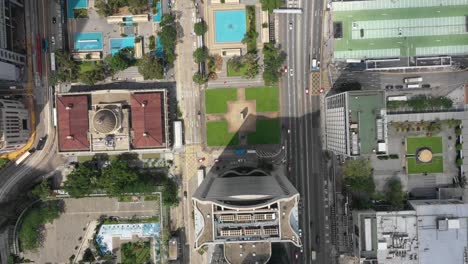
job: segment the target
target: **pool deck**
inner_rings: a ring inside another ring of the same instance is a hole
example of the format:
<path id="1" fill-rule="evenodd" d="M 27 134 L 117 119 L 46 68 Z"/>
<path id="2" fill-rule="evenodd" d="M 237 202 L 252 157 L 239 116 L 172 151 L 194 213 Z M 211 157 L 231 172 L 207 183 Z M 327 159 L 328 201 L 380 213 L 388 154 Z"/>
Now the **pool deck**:
<path id="1" fill-rule="evenodd" d="M 241 42 L 235 43 L 217 43 L 216 41 L 215 11 L 241 10 L 245 10 L 246 6 L 245 4 L 210 4 L 212 5 L 205 4 L 205 19 L 209 29 L 206 35 L 206 43 L 211 53 L 216 53 L 220 54 L 223 49 L 239 49 L 246 50 L 246 45 Z M 257 32 L 261 32 L 261 26 L 259 22 L 259 18 L 261 17 L 260 10 L 261 12 L 261 5 L 257 3 L 256 8 L 256 15 L 257 19 L 256 23 L 257 28 Z M 257 48 L 261 50 L 262 46 L 259 37 Z"/>

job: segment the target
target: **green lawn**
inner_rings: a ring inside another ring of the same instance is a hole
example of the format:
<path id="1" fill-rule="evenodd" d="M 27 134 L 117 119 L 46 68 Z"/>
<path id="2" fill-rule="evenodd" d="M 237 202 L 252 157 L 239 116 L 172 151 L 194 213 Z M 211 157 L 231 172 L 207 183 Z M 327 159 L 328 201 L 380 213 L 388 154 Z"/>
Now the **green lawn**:
<path id="1" fill-rule="evenodd" d="M 89 71 L 91 71 L 96 67 L 96 63 L 93 61 L 84 61 L 86 62 L 81 62 L 79 65 L 79 72 L 82 73 Z"/>
<path id="2" fill-rule="evenodd" d="M 245 65 L 246 64 L 242 64 L 238 71 L 234 70 L 230 65 L 228 61 L 227 66 L 227 76 L 229 77 L 244 76 L 247 69 Z"/>
<path id="3" fill-rule="evenodd" d="M 225 89 L 210 89 L 206 90 L 205 95 L 205 106 L 207 114 L 221 114 L 227 112 L 227 101 L 237 101 L 237 88 L 227 88 Z"/>
<path id="4" fill-rule="evenodd" d="M 121 256 L 122 264 L 135 264 L 146 263 L 150 261 L 151 260 L 150 249 L 150 242 L 134 242 L 136 243 L 129 242 L 131 243 L 126 243 L 122 245 L 121 250 Z"/>
<path id="5" fill-rule="evenodd" d="M 146 154 L 142 154 L 142 159 L 160 159 L 160 154 L 158 153 L 150 153 Z"/>
<path id="6" fill-rule="evenodd" d="M 276 119 L 257 119 L 256 124 L 256 132 L 254 133 L 248 134 L 247 140 L 249 145 L 270 144 L 280 144 L 280 121 L 277 117 Z"/>
<path id="7" fill-rule="evenodd" d="M 256 87 L 252 88 L 247 88 L 245 94 L 247 100 L 256 100 L 256 112 L 274 112 L 278 111 L 279 107 L 279 92 L 277 87 Z"/>
<path id="8" fill-rule="evenodd" d="M 417 149 L 423 147 L 427 147 L 431 149 L 433 153 L 442 153 L 443 151 L 442 142 L 442 138 L 440 137 L 410 137 L 412 138 L 407 138 L 407 154 L 416 154 Z"/>
<path id="9" fill-rule="evenodd" d="M 417 164 L 415 158 L 413 157 L 408 157 L 407 160 L 407 169 L 409 174 L 430 173 L 442 173 L 443 171 L 443 158 L 441 157 L 433 157 L 432 162 L 430 163 L 421 163 Z"/>
<path id="10" fill-rule="evenodd" d="M 206 123 L 207 143 L 208 146 L 222 146 L 239 145 L 239 140 L 237 133 L 228 133 L 228 125 L 226 121 L 215 121 Z"/>

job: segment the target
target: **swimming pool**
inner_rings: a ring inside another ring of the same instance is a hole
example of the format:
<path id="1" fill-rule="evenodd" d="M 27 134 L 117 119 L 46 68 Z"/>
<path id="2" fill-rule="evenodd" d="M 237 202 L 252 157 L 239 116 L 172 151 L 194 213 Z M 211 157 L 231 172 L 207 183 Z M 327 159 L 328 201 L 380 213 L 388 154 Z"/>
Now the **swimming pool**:
<path id="1" fill-rule="evenodd" d="M 160 41 L 160 39 L 158 36 L 156 39 L 156 55 L 158 58 L 162 58 L 164 55 L 163 51 L 163 47 Z"/>
<path id="2" fill-rule="evenodd" d="M 246 10 L 227 10 L 225 11 L 215 11 L 215 39 L 216 43 L 224 43 L 241 42 L 246 32 Z"/>
<path id="3" fill-rule="evenodd" d="M 75 50 L 79 51 L 98 50 L 102 50 L 103 45 L 102 44 L 102 33 L 98 32 L 86 32 L 88 33 L 78 32 L 80 33 L 75 33 L 74 48 Z"/>
<path id="4" fill-rule="evenodd" d="M 133 36 L 128 36 L 130 37 L 118 38 L 111 38 L 110 40 L 110 44 L 111 54 L 113 55 L 119 51 L 124 48 L 133 48 L 135 44 L 135 37 Z"/>
<path id="5" fill-rule="evenodd" d="M 88 7 L 88 3 L 87 0 L 68 0 L 67 3 L 67 12 L 68 18 L 74 18 L 73 10 L 76 9 L 83 9 Z"/>
<path id="6" fill-rule="evenodd" d="M 153 22 L 159 22 L 161 21 L 162 13 L 161 5 L 161 1 L 158 1 L 157 6 L 157 13 L 155 14 L 153 14 Z"/>

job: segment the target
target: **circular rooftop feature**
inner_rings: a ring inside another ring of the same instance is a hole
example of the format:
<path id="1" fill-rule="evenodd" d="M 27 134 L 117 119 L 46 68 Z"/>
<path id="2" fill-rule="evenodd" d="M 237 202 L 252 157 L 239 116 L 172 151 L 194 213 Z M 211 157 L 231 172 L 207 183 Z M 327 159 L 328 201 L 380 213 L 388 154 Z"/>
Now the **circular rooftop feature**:
<path id="1" fill-rule="evenodd" d="M 108 134 L 114 131 L 117 127 L 117 118 L 116 114 L 112 111 L 108 109 L 99 109 L 95 114 L 93 118 L 93 124 L 94 128 L 98 133 L 107 134 Z"/>
<path id="2" fill-rule="evenodd" d="M 427 163 L 431 161 L 433 156 L 432 151 L 430 149 L 426 148 L 421 148 L 423 149 L 418 150 L 417 155 L 418 162 L 419 161 L 423 163 Z"/>

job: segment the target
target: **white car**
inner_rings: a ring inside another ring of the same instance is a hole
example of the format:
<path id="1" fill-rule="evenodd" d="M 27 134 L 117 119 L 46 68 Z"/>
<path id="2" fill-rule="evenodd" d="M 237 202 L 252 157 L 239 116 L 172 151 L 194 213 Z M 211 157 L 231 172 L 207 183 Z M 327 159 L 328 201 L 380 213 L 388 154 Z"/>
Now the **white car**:
<path id="1" fill-rule="evenodd" d="M 53 36 L 51 36 L 51 41 L 52 45 L 55 45 L 55 37 Z"/>
<path id="2" fill-rule="evenodd" d="M 293 25 L 291 21 L 289 24 L 289 30 L 292 30 L 293 29 Z"/>
<path id="3" fill-rule="evenodd" d="M 290 76 L 294 76 L 294 70 L 292 69 L 290 69 Z"/>

